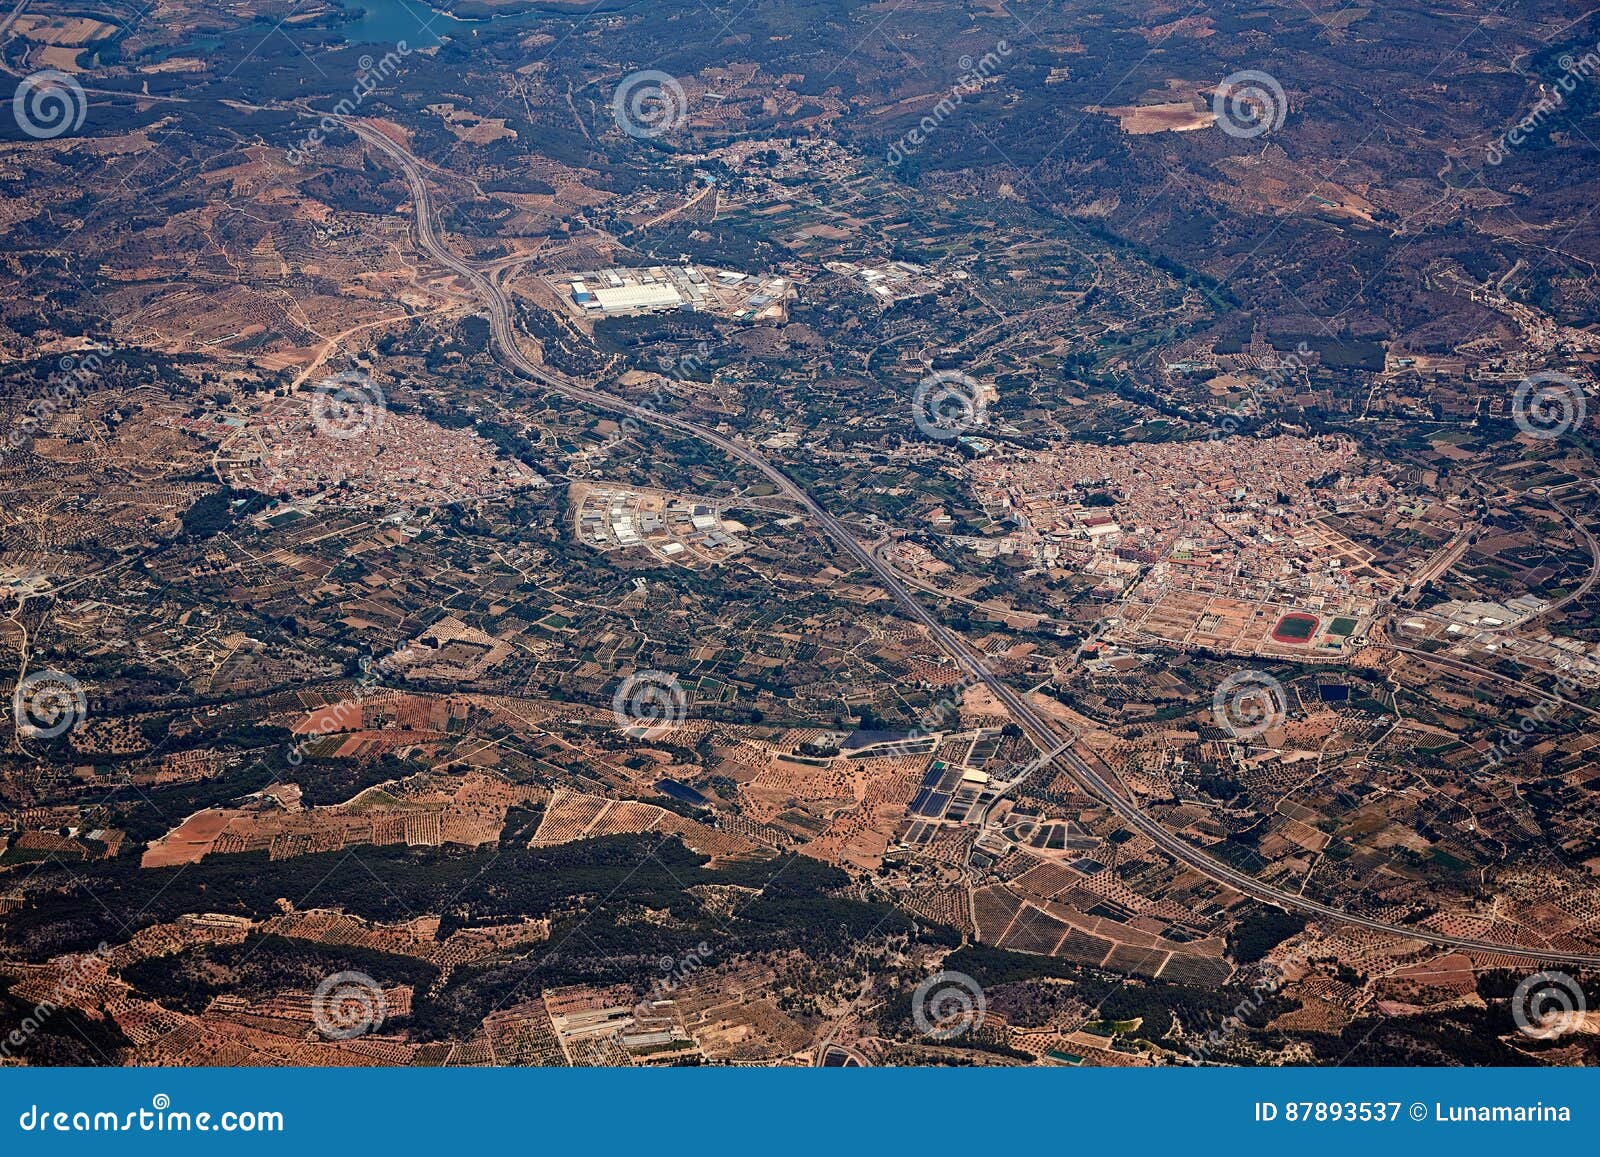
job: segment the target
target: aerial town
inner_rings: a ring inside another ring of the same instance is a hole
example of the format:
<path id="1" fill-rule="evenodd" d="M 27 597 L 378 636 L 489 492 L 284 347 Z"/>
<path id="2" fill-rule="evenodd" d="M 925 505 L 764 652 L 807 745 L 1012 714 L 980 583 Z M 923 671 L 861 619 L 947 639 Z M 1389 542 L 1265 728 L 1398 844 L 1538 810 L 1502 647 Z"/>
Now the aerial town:
<path id="1" fill-rule="evenodd" d="M 0 652 L 12 718 L 0 732 L 0 1066 L 1328 1068 L 1600 1065 L 1600 255 L 1593 77 L 1554 101 L 1600 34 L 1600 14 L 1466 1 L 1458 10 L 1109 3 L 748 6 L 604 6 L 498 0 L 115 4 L 26 0 L 0 14 L 0 61 L 17 98 L 1 116 Z"/>

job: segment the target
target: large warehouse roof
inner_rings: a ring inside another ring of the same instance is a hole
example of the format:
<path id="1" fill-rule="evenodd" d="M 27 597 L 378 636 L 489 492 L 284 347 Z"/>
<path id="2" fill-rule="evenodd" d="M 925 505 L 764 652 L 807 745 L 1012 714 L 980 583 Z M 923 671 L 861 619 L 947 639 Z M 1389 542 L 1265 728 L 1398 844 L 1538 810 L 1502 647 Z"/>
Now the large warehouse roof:
<path id="1" fill-rule="evenodd" d="M 683 299 L 675 287 L 665 284 L 637 284 L 618 287 L 603 287 L 595 289 L 594 294 L 602 309 L 608 312 L 618 312 L 637 309 L 672 307 L 682 304 Z"/>

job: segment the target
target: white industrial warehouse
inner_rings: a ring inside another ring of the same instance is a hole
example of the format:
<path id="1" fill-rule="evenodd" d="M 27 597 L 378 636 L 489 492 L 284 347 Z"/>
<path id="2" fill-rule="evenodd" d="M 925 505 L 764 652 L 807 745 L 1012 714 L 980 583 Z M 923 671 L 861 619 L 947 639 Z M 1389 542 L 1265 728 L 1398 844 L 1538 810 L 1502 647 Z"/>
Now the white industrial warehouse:
<path id="1" fill-rule="evenodd" d="M 612 317 L 680 310 L 702 311 L 737 320 L 778 321 L 787 320 L 787 304 L 797 296 L 794 285 L 788 278 L 776 276 L 757 278 L 743 272 L 705 268 L 687 264 L 677 266 L 621 267 L 590 272 L 546 275 L 545 280 L 556 290 L 572 312 L 585 317 Z"/>

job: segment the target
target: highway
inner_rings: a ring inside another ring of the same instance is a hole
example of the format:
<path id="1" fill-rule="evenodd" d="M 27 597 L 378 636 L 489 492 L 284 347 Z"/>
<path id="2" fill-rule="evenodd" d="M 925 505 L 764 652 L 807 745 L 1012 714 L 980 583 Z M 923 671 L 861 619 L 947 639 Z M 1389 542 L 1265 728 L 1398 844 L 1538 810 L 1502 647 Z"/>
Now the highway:
<path id="1" fill-rule="evenodd" d="M 1545 499 L 1572 527 L 1576 535 L 1582 539 L 1591 556 L 1590 570 L 1578 587 L 1552 603 L 1543 610 L 1517 624 L 1509 624 L 1492 630 L 1509 631 L 1548 618 L 1568 605 L 1585 598 L 1600 579 L 1600 543 L 1583 522 L 1556 498 L 1557 491 L 1573 486 L 1582 486 L 1589 490 L 1591 499 L 1600 487 L 1592 479 L 1584 479 L 1553 488 L 1546 493 Z"/>
<path id="2" fill-rule="evenodd" d="M 1112 809 L 1129 827 L 1145 835 L 1167 855 L 1216 882 L 1275 907 L 1377 932 L 1448 948 L 1600 968 L 1600 954 L 1574 954 L 1446 935 L 1419 928 L 1392 924 L 1350 913 L 1265 883 L 1213 857 L 1168 830 L 1121 793 L 1055 731 L 1052 725 L 1011 687 L 992 674 L 960 636 L 937 620 L 858 538 L 789 477 L 748 446 L 699 425 L 572 382 L 530 361 L 516 343 L 512 309 L 503 292 L 487 276 L 451 251 L 438 235 L 434 206 L 418 160 L 391 139 L 370 126 L 348 118 L 341 118 L 348 128 L 395 163 L 404 172 L 412 194 L 418 243 L 436 262 L 458 275 L 481 299 L 489 312 L 492 336 L 502 358 L 511 368 L 557 393 L 612 413 L 622 413 L 643 424 L 675 430 L 710 444 L 762 474 L 785 496 L 801 506 L 836 543 L 879 581 L 912 618 L 926 628 L 938 646 L 976 682 L 982 683 L 1005 707 L 1042 753 L 1055 753 L 1039 765 L 1059 765 L 1091 796 Z"/>
<path id="3" fill-rule="evenodd" d="M 15 7 L 0 21 L 0 38 L 4 38 L 16 20 L 25 12 L 31 0 L 19 0 Z"/>

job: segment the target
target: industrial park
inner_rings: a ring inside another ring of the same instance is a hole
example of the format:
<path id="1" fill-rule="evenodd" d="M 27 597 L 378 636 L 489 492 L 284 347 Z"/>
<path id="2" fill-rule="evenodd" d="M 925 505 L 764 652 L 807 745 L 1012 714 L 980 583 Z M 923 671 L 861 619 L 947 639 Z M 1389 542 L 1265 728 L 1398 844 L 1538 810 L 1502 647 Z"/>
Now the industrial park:
<path id="1" fill-rule="evenodd" d="M 710 504 L 690 497 L 585 483 L 572 486 L 570 495 L 578 537 L 586 544 L 602 551 L 643 547 L 661 559 L 693 568 L 726 561 L 746 548 L 734 533 L 743 528 Z"/>
<path id="2" fill-rule="evenodd" d="M 718 270 L 691 265 L 641 268 L 619 268 L 546 277 L 576 317 L 631 316 L 678 310 L 708 313 L 738 321 L 773 323 L 786 321 L 788 304 L 797 293 L 793 284 L 783 277 L 758 278 L 742 272 Z"/>

